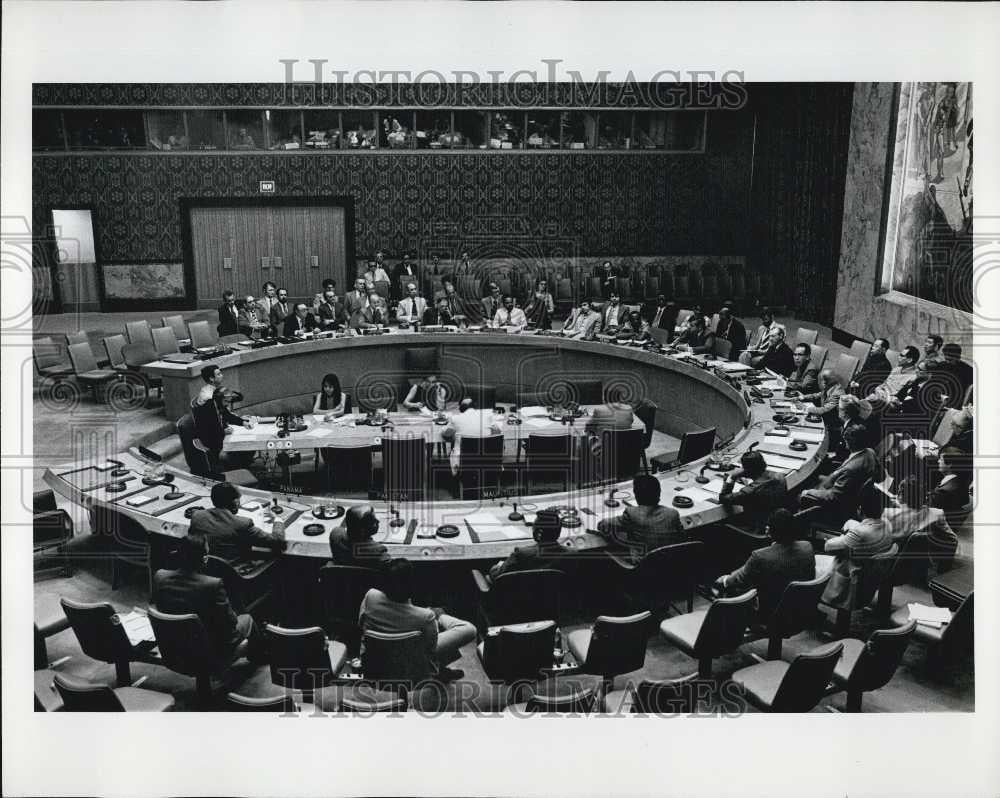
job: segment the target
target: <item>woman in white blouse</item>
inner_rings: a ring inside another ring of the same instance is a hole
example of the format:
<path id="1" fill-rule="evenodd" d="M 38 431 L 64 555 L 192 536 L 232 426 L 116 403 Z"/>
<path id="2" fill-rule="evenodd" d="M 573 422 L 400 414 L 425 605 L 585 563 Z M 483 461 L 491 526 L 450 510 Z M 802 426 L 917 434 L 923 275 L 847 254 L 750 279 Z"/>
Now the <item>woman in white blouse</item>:
<path id="1" fill-rule="evenodd" d="M 350 399 L 347 394 L 342 391 L 339 379 L 335 374 L 329 372 L 323 379 L 320 392 L 315 396 L 313 414 L 322 414 L 327 421 L 345 414 L 350 408 Z"/>

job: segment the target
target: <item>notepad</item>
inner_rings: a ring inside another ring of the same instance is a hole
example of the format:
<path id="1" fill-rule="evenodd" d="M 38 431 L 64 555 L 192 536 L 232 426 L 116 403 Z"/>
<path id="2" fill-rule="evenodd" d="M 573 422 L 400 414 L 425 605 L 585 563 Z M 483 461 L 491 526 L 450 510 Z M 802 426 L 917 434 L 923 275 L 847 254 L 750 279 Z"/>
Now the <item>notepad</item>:
<path id="1" fill-rule="evenodd" d="M 153 501 L 155 497 L 147 495 L 139 495 L 141 496 L 136 496 L 126 499 L 126 504 L 130 506 L 138 507 Z"/>
<path id="2" fill-rule="evenodd" d="M 938 629 L 950 622 L 952 616 L 950 611 L 946 608 L 929 606 L 918 603 L 908 603 L 909 614 L 909 618 L 923 625 Z"/>
<path id="3" fill-rule="evenodd" d="M 155 636 L 147 614 L 136 607 L 132 612 L 124 615 L 118 615 L 119 620 L 128 638 L 130 643 L 133 647 L 147 641 L 155 641 Z"/>
<path id="4" fill-rule="evenodd" d="M 499 519 L 491 513 L 485 512 L 478 512 L 465 517 L 465 522 L 475 530 L 480 542 L 494 542 L 508 540 L 531 538 L 532 532 L 526 527 L 519 527 Z"/>
<path id="5" fill-rule="evenodd" d="M 549 426 L 548 419 L 530 418 L 524 420 L 524 425 L 534 428 L 544 428 Z"/>

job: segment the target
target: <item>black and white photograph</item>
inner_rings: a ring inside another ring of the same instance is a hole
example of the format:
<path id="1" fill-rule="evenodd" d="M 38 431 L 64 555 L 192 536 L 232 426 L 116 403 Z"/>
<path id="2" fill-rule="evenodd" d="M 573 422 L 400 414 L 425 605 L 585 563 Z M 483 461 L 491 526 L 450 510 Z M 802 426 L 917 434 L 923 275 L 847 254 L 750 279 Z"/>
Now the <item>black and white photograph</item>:
<path id="1" fill-rule="evenodd" d="M 289 2 L 3 3 L 3 643 L 5 795 L 997 795 L 996 490 L 994 269 L 1000 260 L 996 4 Z M 973 118 L 979 116 L 981 149 L 973 169 Z"/>

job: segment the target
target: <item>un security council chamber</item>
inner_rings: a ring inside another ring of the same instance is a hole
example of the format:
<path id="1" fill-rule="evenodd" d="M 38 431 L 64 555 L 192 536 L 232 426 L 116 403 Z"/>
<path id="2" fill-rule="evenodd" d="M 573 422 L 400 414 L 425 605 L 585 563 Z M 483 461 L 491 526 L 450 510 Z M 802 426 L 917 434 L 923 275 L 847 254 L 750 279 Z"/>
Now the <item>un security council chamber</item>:
<path id="1" fill-rule="evenodd" d="M 755 712 L 973 712 L 974 704 L 972 243 L 972 83 L 585 84 L 34 84 L 32 102 L 34 270 L 34 698 L 36 711 L 605 714 L 674 716 Z"/>

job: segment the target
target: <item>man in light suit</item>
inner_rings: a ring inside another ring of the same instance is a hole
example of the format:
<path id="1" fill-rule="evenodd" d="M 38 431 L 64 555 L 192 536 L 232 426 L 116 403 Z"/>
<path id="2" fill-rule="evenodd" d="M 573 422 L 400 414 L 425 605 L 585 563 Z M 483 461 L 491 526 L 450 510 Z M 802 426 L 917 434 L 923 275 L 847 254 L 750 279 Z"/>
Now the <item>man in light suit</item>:
<path id="1" fill-rule="evenodd" d="M 515 306 L 515 298 L 509 294 L 503 297 L 503 304 L 489 321 L 489 326 L 496 328 L 507 327 L 517 330 L 522 329 L 527 326 L 527 319 L 523 310 Z"/>
<path id="2" fill-rule="evenodd" d="M 661 488 L 658 480 L 650 474 L 640 474 L 633 479 L 633 494 L 638 506 L 628 506 L 619 517 L 601 521 L 598 525 L 598 534 L 626 549 L 628 559 L 634 564 L 638 563 L 645 555 L 654 549 L 686 540 L 686 536 L 681 525 L 679 513 L 674 509 L 660 505 Z"/>
<path id="3" fill-rule="evenodd" d="M 243 308 L 240 309 L 238 316 L 238 322 L 239 332 L 249 337 L 251 337 L 262 329 L 267 327 L 268 323 L 262 315 L 254 298 L 252 295 L 247 295 L 245 299 Z"/>
<path id="4" fill-rule="evenodd" d="M 812 543 L 800 539 L 799 525 L 794 516 L 786 509 L 777 509 L 770 514 L 765 529 L 773 542 L 768 546 L 753 551 L 747 561 L 733 573 L 721 576 L 716 582 L 716 586 L 723 595 L 736 596 L 755 588 L 758 592 L 758 618 L 765 620 L 769 618 L 789 583 L 793 581 L 807 581 L 815 578 L 815 559 Z"/>
<path id="5" fill-rule="evenodd" d="M 609 301 L 601 313 L 601 332 L 605 334 L 614 334 L 624 321 L 626 310 L 625 306 L 621 304 L 619 295 L 615 292 L 611 292 Z"/>
<path id="6" fill-rule="evenodd" d="M 739 362 L 745 364 L 750 364 L 751 357 L 755 357 L 763 353 L 767 348 L 772 329 L 775 325 L 773 313 L 769 308 L 763 308 L 760 315 L 761 323 L 752 334 L 747 344 L 746 350 L 741 353 L 739 358 Z"/>
<path id="7" fill-rule="evenodd" d="M 869 480 L 880 482 L 884 474 L 882 466 L 872 449 L 864 447 L 868 433 L 861 424 L 853 424 L 844 429 L 843 436 L 850 451 L 849 455 L 840 467 L 821 479 L 819 487 L 805 490 L 799 495 L 799 502 L 801 507 L 823 506 L 838 514 L 845 516 L 851 515 L 856 509 L 862 486 Z"/>
<path id="8" fill-rule="evenodd" d="M 346 294 L 343 301 L 344 311 L 348 318 L 352 317 L 354 313 L 367 303 L 367 292 L 364 277 L 358 277 L 355 282 L 355 286 L 354 290 Z"/>
<path id="9" fill-rule="evenodd" d="M 397 308 L 397 321 L 402 324 L 404 323 L 409 324 L 418 323 L 422 321 L 427 308 L 427 303 L 425 299 L 418 295 L 418 289 L 416 283 L 411 282 L 406 285 L 407 292 L 407 296 L 401 300 Z"/>
<path id="10" fill-rule="evenodd" d="M 271 315 L 272 308 L 277 304 L 277 287 L 272 281 L 266 281 L 262 287 L 262 295 L 257 304 L 258 314 L 262 320 L 269 322 Z"/>
<path id="11" fill-rule="evenodd" d="M 503 430 L 499 423 L 493 421 L 491 411 L 476 409 L 471 398 L 466 397 L 459 403 L 459 413 L 453 415 L 448 425 L 442 432 L 442 439 L 454 442 L 450 457 L 450 463 L 453 475 L 457 475 L 459 470 L 462 437 L 469 437 L 480 438 L 499 433 Z"/>
<path id="12" fill-rule="evenodd" d="M 350 316 L 349 325 L 354 330 L 376 327 L 385 323 L 387 319 L 387 310 L 384 299 L 371 288 L 368 292 L 365 303 Z"/>
<path id="13" fill-rule="evenodd" d="M 266 660 L 265 640 L 250 614 L 235 614 L 222 579 L 203 573 L 203 563 L 208 550 L 205 537 L 192 531 L 184 538 L 178 540 L 175 554 L 176 570 L 160 569 L 154 574 L 152 600 L 157 610 L 173 614 L 196 614 L 202 623 L 217 658 L 223 662 L 231 662 L 238 646 L 247 641 L 246 655 L 251 662 L 258 663 Z"/>

